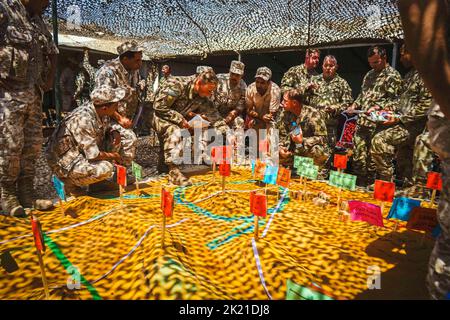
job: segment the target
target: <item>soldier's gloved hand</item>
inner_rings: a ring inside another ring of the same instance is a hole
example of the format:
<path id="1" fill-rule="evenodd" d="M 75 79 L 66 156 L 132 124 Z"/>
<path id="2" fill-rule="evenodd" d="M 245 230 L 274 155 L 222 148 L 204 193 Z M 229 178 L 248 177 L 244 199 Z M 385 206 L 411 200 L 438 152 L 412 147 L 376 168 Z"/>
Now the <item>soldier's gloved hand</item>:
<path id="1" fill-rule="evenodd" d="M 287 158 L 292 155 L 292 152 L 288 151 L 287 148 L 283 147 L 280 147 L 279 152 L 280 157 L 284 159 Z"/>

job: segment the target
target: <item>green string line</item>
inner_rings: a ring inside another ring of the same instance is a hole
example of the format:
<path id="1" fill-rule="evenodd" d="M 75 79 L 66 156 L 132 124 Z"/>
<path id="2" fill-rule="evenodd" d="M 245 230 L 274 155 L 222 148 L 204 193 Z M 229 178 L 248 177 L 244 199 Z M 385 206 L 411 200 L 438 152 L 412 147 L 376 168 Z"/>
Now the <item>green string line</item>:
<path id="1" fill-rule="evenodd" d="M 47 235 L 43 234 L 44 239 L 45 243 L 50 249 L 56 257 L 66 270 L 71 267 L 75 267 L 73 265 L 63 253 L 56 243 Z M 92 296 L 93 300 L 102 300 L 101 296 L 99 294 L 95 288 L 90 282 L 85 279 L 83 275 L 80 274 L 80 279 L 82 284 L 85 286 Z"/>

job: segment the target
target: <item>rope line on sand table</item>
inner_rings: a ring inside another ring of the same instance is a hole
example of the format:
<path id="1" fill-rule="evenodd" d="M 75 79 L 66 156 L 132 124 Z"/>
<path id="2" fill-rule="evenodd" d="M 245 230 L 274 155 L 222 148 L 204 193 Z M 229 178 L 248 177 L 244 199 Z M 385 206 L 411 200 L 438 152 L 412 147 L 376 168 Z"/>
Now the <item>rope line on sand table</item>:
<path id="1" fill-rule="evenodd" d="M 272 210 L 271 215 L 268 222 L 267 223 L 264 232 L 263 230 L 262 238 L 264 238 L 265 237 L 267 233 L 271 223 L 275 215 L 280 209 L 280 208 L 284 202 L 285 197 L 288 190 L 289 189 L 285 188 L 282 195 L 280 200 L 275 208 Z"/>
<path id="2" fill-rule="evenodd" d="M 257 248 L 256 243 L 254 238 L 252 238 L 252 245 L 257 267 L 258 273 L 265 292 L 271 301 L 272 299 L 272 297 L 269 292 L 266 286 L 266 285 L 263 273 L 259 255 Z"/>

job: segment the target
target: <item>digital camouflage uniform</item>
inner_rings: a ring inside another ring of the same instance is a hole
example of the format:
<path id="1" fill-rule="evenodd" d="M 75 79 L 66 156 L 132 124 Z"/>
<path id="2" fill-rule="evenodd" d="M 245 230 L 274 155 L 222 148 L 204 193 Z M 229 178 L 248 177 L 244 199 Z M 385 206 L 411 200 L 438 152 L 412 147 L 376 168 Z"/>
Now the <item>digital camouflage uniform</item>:
<path id="1" fill-rule="evenodd" d="M 425 186 L 427 179 L 427 172 L 431 171 L 434 158 L 435 155 L 431 148 L 430 143 L 429 131 L 426 128 L 423 133 L 417 136 L 414 147 L 413 155 L 412 182 L 415 185 Z"/>
<path id="2" fill-rule="evenodd" d="M 161 85 L 155 97 L 153 108 L 154 108 L 154 115 L 152 121 L 152 126 L 159 138 L 161 151 L 160 154 L 160 162 L 164 156 L 164 161 L 170 168 L 178 163 L 173 154 L 180 147 L 181 139 L 181 132 L 183 120 L 186 120 L 190 112 L 197 113 L 199 109 L 208 110 L 214 107 L 210 99 L 201 97 L 194 92 L 194 84 L 197 78 L 197 74 L 192 76 L 178 77 L 173 76 L 167 79 L 165 83 Z M 174 176 L 172 182 L 176 184 L 182 184 L 186 182 L 185 177 L 181 176 Z"/>
<path id="3" fill-rule="evenodd" d="M 19 198 L 22 206 L 30 207 L 29 197 L 34 195 L 33 186 L 35 171 L 35 162 L 39 155 L 43 141 L 42 130 L 42 88 L 50 72 L 49 54 L 58 54 L 58 50 L 40 17 L 37 16 L 31 19 L 22 3 L 18 0 L 0 1 L 0 144 L 0 184 L 2 191 L 1 195 L 3 210 L 13 214 L 23 215 L 23 210 L 18 203 L 16 187 L 18 186 Z"/>
<path id="4" fill-rule="evenodd" d="M 366 111 L 377 104 L 383 110 L 396 111 L 394 102 L 400 96 L 402 85 L 402 79 L 399 73 L 388 64 L 382 71 L 378 72 L 374 70 L 370 70 L 364 78 L 360 94 L 354 102 L 359 110 Z M 356 131 L 353 137 L 353 162 L 352 167 L 354 173 L 364 180 L 368 178 L 372 178 L 376 171 L 376 167 L 371 158 L 371 153 L 370 153 L 372 141 L 377 129 L 377 123 L 372 121 L 368 115 L 364 114 L 360 114 L 357 123 Z M 391 137 L 397 135 L 401 143 L 407 139 L 407 134 L 398 134 L 394 130 L 389 130 L 386 136 Z M 378 127 L 378 131 L 391 129 L 390 128 Z M 374 153 L 378 152 L 379 148 L 376 148 Z M 388 167 L 392 167 L 391 163 Z"/>
<path id="5" fill-rule="evenodd" d="M 375 134 L 372 143 L 370 153 L 378 174 L 381 177 L 388 180 L 392 178 L 394 170 L 392 165 L 397 149 L 397 167 L 399 175 L 402 179 L 407 178 L 410 182 L 412 178 L 412 162 L 414 145 L 416 138 L 424 129 L 426 122 L 426 116 L 428 111 L 431 106 L 431 96 L 425 87 L 423 81 L 416 70 L 411 70 L 405 77 L 401 94 L 399 98 L 394 103 L 392 109 L 398 112 L 400 115 L 398 124 L 391 126 L 384 126 L 379 124 L 381 131 Z"/>
<path id="6" fill-rule="evenodd" d="M 440 157 L 443 183 L 443 188 L 440 197 L 437 213 L 438 222 L 440 223 L 441 232 L 437 239 L 429 260 L 429 270 L 427 278 L 428 289 L 433 299 L 448 299 L 450 292 L 450 138 L 450 120 L 444 116 L 438 105 L 434 105 L 430 111 L 427 125 L 429 130 L 430 142 L 432 149 Z"/>
<path id="7" fill-rule="evenodd" d="M 138 71 L 131 73 L 129 73 L 121 63 L 119 57 L 105 63 L 97 72 L 95 78 L 95 90 L 103 86 L 107 86 L 113 88 L 123 88 L 127 90 L 128 99 L 124 100 L 119 103 L 118 113 L 132 120 L 137 109 L 138 105 L 138 95 L 137 86 L 139 78 Z M 110 119 L 112 128 L 120 133 L 121 139 L 126 145 L 133 145 L 133 147 L 128 150 L 130 157 L 126 157 L 129 158 L 134 159 L 135 155 L 135 148 L 137 141 L 136 135 L 132 129 L 127 129 L 118 124 L 115 119 Z M 128 165 L 132 163 L 131 162 L 126 164 Z"/>
<path id="8" fill-rule="evenodd" d="M 334 148 L 336 141 L 338 118 L 339 115 L 350 106 L 353 100 L 352 95 L 352 91 L 347 81 L 336 74 L 334 78 L 330 80 L 326 80 L 322 74 L 317 76 L 313 76 L 311 81 L 319 86 L 315 91 L 310 100 L 310 106 L 322 113 L 327 127 L 328 144 L 331 150 Z M 332 108 L 333 112 L 325 112 L 324 107 Z"/>
<path id="9" fill-rule="evenodd" d="M 84 104 L 90 100 L 90 93 L 94 90 L 96 69 L 90 64 L 88 54 L 86 53 L 83 60 L 81 68 L 76 77 L 75 82 L 75 89 L 74 98 L 78 107 Z"/>
<path id="10" fill-rule="evenodd" d="M 330 155 L 330 151 L 327 142 L 327 130 L 325 122 L 322 115 L 319 112 L 308 106 L 304 106 L 299 116 L 298 117 L 291 112 L 287 111 L 280 107 L 280 111 L 276 120 L 276 124 L 279 134 L 279 148 L 283 147 L 286 148 L 293 153 L 293 155 L 313 158 L 315 164 L 322 168 L 324 166 Z M 303 141 L 302 146 L 297 146 L 292 140 L 290 134 L 294 129 L 293 122 L 300 124 L 303 135 Z M 289 157 L 288 159 L 282 159 L 280 156 L 280 164 L 288 166 L 293 166 L 293 157 Z"/>
<path id="11" fill-rule="evenodd" d="M 117 152 L 125 159 L 129 149 L 134 148 L 130 141 L 123 141 L 118 145 L 115 146 L 106 139 L 106 133 L 112 130 L 105 121 L 100 118 L 97 113 L 94 104 L 98 98 L 93 97 L 93 102 L 87 102 L 67 115 L 58 126 L 50 139 L 46 149 L 46 154 L 48 163 L 53 172 L 69 187 L 74 186 L 82 187 L 99 182 L 112 177 L 114 170 L 114 166 L 110 161 L 104 160 L 92 161 L 99 156 L 100 151 Z M 117 89 L 115 95 L 107 91 L 111 88 L 104 88 L 101 99 L 106 100 L 102 103 L 110 102 L 114 102 L 114 99 L 119 100 L 126 95 L 126 90 Z M 97 96 L 98 89 L 92 93 Z"/>
<path id="12" fill-rule="evenodd" d="M 308 70 L 305 64 L 301 64 L 290 68 L 284 75 L 281 81 L 281 93 L 283 94 L 287 91 L 294 89 L 298 90 L 301 95 L 305 94 L 307 86 L 311 81 L 313 76 L 317 76 L 318 72 L 315 70 Z M 308 105 L 310 101 L 306 101 Z"/>

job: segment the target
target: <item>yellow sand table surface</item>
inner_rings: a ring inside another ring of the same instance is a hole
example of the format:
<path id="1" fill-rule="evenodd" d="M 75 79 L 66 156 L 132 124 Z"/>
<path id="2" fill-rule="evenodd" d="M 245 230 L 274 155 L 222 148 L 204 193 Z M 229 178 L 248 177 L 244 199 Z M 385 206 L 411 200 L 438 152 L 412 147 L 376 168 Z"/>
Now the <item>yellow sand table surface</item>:
<path id="1" fill-rule="evenodd" d="M 226 193 L 221 193 L 221 177 L 216 176 L 216 183 L 212 184 L 212 173 L 191 176 L 195 186 L 184 188 L 169 188 L 175 194 L 176 204 L 173 217 L 167 219 L 164 250 L 162 246 L 162 215 L 160 207 L 160 188 L 167 180 L 154 181 L 141 186 L 140 196 L 133 187 L 126 192 L 122 207 L 116 194 L 81 197 L 65 203 L 66 215 L 62 214 L 59 207 L 50 212 L 34 212 L 41 221 L 47 247 L 44 258 L 52 299 L 270 299 L 285 299 L 288 278 L 298 284 L 309 286 L 314 283 L 336 299 L 427 299 L 425 280 L 428 260 L 434 240 L 418 232 L 405 229 L 403 221 L 394 233 L 394 221 L 384 220 L 385 228 L 378 229 L 364 222 L 342 221 L 336 209 L 337 189 L 322 182 L 307 182 L 307 190 L 316 193 L 322 191 L 331 196 L 331 203 L 322 209 L 311 202 L 292 199 L 281 188 L 279 200 L 274 186 L 268 193 L 269 215 L 260 221 L 259 230 L 260 238 L 255 242 L 258 258 L 253 247 L 254 219 L 249 210 L 249 191 L 262 188 L 252 177 L 249 169 L 233 168 L 231 177 L 227 178 Z M 0 253 L 10 255 L 18 266 L 17 270 L 8 273 L 4 267 L 0 268 L 0 299 L 45 299 L 40 272 L 29 220 L 0 216 Z M 367 284 L 369 266 L 377 266 L 381 272 L 381 289 L 369 290 Z M 369 193 L 342 191 L 342 200 L 359 200 L 378 204 Z M 75 267 L 79 269 L 81 289 L 69 290 L 66 284 Z M 291 190 L 300 189 L 299 178 L 291 180 Z M 386 205 L 383 216 L 387 216 L 390 207 Z M 262 273 L 258 273 L 257 262 L 259 258 Z"/>

